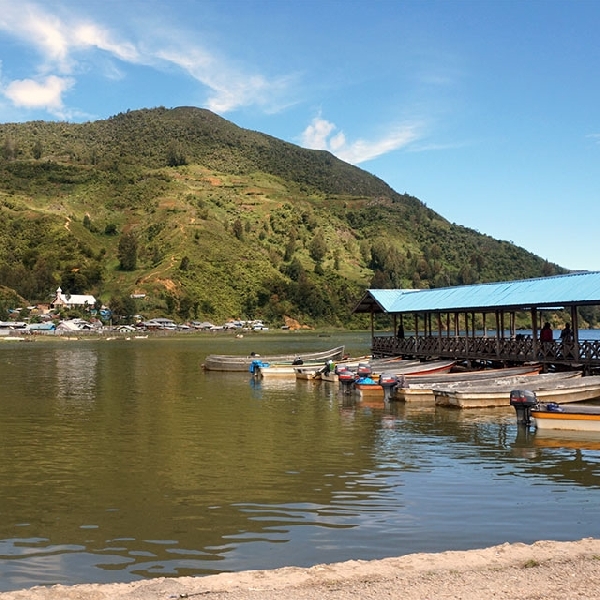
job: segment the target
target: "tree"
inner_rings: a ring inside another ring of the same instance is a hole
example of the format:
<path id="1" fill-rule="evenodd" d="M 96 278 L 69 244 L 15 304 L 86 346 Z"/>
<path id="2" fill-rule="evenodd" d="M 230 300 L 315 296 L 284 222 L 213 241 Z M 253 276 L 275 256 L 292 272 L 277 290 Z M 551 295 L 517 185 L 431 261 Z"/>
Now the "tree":
<path id="1" fill-rule="evenodd" d="M 182 144 L 174 140 L 169 146 L 167 152 L 167 162 L 168 166 L 175 167 L 185 165 L 187 164 L 187 158 Z"/>
<path id="2" fill-rule="evenodd" d="M 235 236 L 238 240 L 242 240 L 243 238 L 243 225 L 240 219 L 238 218 L 233 224 L 233 232 Z"/>
<path id="3" fill-rule="evenodd" d="M 118 295 L 111 297 L 109 303 L 109 307 L 112 313 L 113 321 L 127 320 L 135 314 L 136 308 L 135 300 L 130 297 L 132 296 L 124 295 Z"/>
<path id="4" fill-rule="evenodd" d="M 318 263 L 323 260 L 326 255 L 328 251 L 328 247 L 322 232 L 319 230 L 313 238 L 309 246 L 309 252 L 314 261 Z"/>
<path id="5" fill-rule="evenodd" d="M 131 233 L 126 233 L 121 236 L 118 247 L 118 256 L 121 270 L 127 271 L 131 271 L 135 270 L 137 263 L 137 238 Z"/>
<path id="6" fill-rule="evenodd" d="M 42 156 L 43 152 L 43 148 L 42 144 L 40 140 L 36 140 L 36 141 L 33 146 L 32 150 L 32 154 L 34 158 L 34 159 L 39 160 Z"/>
<path id="7" fill-rule="evenodd" d="M 190 264 L 190 260 L 188 256 L 187 255 L 183 257 L 182 258 L 179 267 L 180 271 L 184 271 L 188 270 Z"/>

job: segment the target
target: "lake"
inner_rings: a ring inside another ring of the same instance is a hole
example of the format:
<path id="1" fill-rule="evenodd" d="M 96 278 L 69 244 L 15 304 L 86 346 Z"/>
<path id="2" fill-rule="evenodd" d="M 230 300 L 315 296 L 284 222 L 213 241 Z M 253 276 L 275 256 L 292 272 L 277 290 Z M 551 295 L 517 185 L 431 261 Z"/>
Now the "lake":
<path id="1" fill-rule="evenodd" d="M 600 439 L 543 436 L 517 427 L 512 409 L 462 411 L 367 402 L 340 395 L 332 384 L 305 381 L 253 382 L 249 374 L 203 372 L 201 365 L 206 354 L 323 350 L 343 343 L 353 356 L 369 353 L 368 333 L 344 333 L 323 337 L 313 333 L 247 333 L 242 340 L 226 333 L 124 340 L 85 339 L 77 341 L 37 339 L 34 343 L 0 342 L 0 591 L 50 584 L 125 582 L 160 576 L 204 575 L 227 571 L 310 565 L 354 559 L 373 559 L 410 553 L 469 549 L 509 542 L 532 542 L 539 539 L 568 540 L 600 536 Z"/>

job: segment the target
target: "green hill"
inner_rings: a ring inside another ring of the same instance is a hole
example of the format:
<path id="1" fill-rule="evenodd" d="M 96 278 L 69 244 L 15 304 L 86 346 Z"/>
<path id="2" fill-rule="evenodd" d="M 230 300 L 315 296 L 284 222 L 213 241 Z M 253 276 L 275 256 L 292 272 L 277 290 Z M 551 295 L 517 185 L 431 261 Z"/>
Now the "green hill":
<path id="1" fill-rule="evenodd" d="M 68 293 L 93 293 L 121 314 L 163 315 L 217 321 L 231 317 L 262 318 L 278 326 L 286 315 L 308 324 L 346 324 L 353 305 L 367 287 L 431 287 L 538 276 L 565 271 L 518 247 L 448 222 L 413 196 L 397 194 L 385 182 L 322 151 L 310 151 L 257 132 L 242 129 L 206 110 L 185 107 L 169 110 L 161 108 L 128 112 L 103 121 L 85 123 L 39 122 L 0 125 L 0 283 L 32 303 L 47 301 L 59 284 Z M 131 294 L 146 294 L 144 299 L 131 300 Z"/>

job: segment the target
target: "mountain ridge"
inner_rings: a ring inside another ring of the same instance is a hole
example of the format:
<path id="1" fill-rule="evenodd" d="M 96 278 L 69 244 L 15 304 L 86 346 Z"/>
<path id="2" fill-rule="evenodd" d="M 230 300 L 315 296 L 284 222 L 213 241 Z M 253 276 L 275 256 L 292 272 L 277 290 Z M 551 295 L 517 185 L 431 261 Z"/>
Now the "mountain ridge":
<path id="1" fill-rule="evenodd" d="M 244 129 L 207 110 L 192 107 L 158 108 L 124 112 L 108 119 L 80 124 L 38 121 L 0 125 L 3 150 L 0 162 L 0 284 L 11 288 L 31 302 L 42 301 L 60 285 L 64 291 L 93 293 L 125 315 L 137 313 L 176 315 L 182 318 L 260 317 L 278 323 L 286 315 L 308 323 L 348 324 L 354 303 L 367 287 L 431 287 L 547 275 L 566 271 L 512 244 L 448 222 L 413 196 L 396 192 L 383 180 L 324 151 L 308 150 L 262 133 Z M 143 291 L 146 301 L 133 303 L 130 296 Z"/>

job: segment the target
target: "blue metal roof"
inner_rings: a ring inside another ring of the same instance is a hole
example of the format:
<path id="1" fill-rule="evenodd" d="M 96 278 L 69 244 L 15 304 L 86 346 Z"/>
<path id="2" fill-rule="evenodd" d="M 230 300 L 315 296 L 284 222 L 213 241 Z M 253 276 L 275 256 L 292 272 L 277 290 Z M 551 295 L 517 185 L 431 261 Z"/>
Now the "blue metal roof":
<path id="1" fill-rule="evenodd" d="M 534 307 L 549 307 L 556 308 L 574 305 L 600 305 L 600 271 L 592 272 L 577 272 L 559 276 L 473 285 L 423 290 L 389 290 L 369 289 L 354 312 L 369 312 L 378 308 L 383 312 L 394 313 L 470 311 L 489 311 L 497 309 L 528 309 Z"/>

